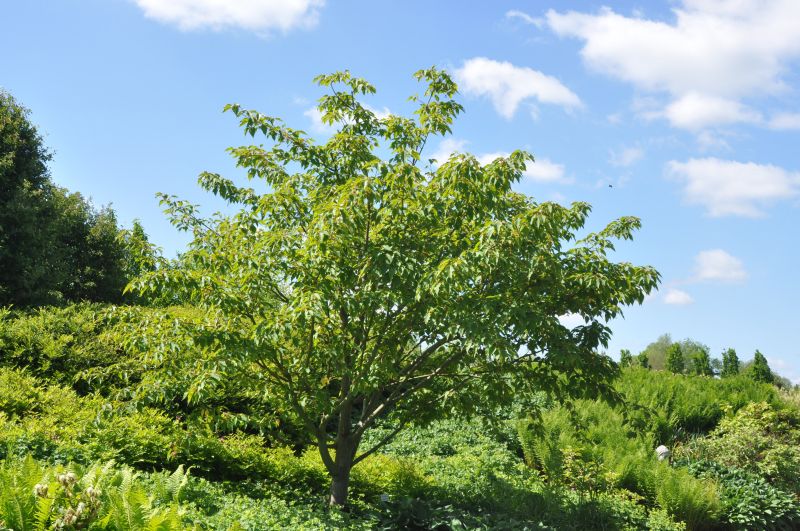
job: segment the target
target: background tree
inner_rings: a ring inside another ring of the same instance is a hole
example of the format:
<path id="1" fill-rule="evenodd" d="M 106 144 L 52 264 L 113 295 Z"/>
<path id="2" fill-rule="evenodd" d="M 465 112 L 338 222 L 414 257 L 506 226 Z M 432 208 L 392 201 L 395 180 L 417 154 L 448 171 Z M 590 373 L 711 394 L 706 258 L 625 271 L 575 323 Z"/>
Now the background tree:
<path id="1" fill-rule="evenodd" d="M 774 379 L 774 376 L 770 368 L 766 359 L 760 351 L 756 350 L 752 362 L 745 372 L 751 378 L 756 381 L 768 383 L 772 383 Z"/>
<path id="2" fill-rule="evenodd" d="M 627 349 L 621 349 L 620 354 L 620 360 L 619 365 L 624 368 L 632 366 L 633 362 L 633 357 L 631 351 Z"/>
<path id="3" fill-rule="evenodd" d="M 732 348 L 729 348 L 723 352 L 722 359 L 722 364 L 721 377 L 727 377 L 739 374 L 740 364 L 736 351 Z"/>
<path id="4" fill-rule="evenodd" d="M 647 345 L 643 352 L 647 356 L 649 366 L 656 370 L 663 370 L 666 366 L 666 357 L 668 348 L 673 344 L 670 334 L 663 334 L 657 338 L 657 340 Z"/>
<path id="5" fill-rule="evenodd" d="M 83 300 L 113 302 L 121 302 L 122 292 L 127 282 L 124 247 L 119 239 L 119 229 L 116 215 L 109 206 L 96 210 L 80 193 L 72 193 L 53 184 L 47 167 L 50 157 L 36 129 L 29 121 L 28 112 L 8 94 L 0 92 L 0 305 L 31 306 Z"/>
<path id="6" fill-rule="evenodd" d="M 660 280 L 655 269 L 608 261 L 614 239 L 629 239 L 640 224 L 637 218 L 620 218 L 598 233 L 575 239 L 591 208 L 583 202 L 564 207 L 554 203 L 540 203 L 511 189 L 533 158 L 520 150 L 482 166 L 472 155 L 456 154 L 434 169 L 419 166 L 422 150 L 432 136 L 446 134 L 463 107 L 453 99 L 458 89 L 446 73 L 432 68 L 415 74 L 426 86 L 413 119 L 396 116 L 379 118 L 358 100 L 376 89 L 346 72 L 317 77 L 317 82 L 331 91 L 318 102 L 323 121 L 340 129 L 323 145 L 271 117 L 230 104 L 247 135 L 264 134 L 271 145 L 234 147 L 230 151 L 251 178 L 263 178 L 270 191 L 260 194 L 210 172 L 200 175 L 200 185 L 238 207 L 236 214 L 200 218 L 197 207 L 169 196 L 161 197 L 175 226 L 193 231 L 194 239 L 178 264 L 143 275 L 134 286 L 146 293 L 169 293 L 202 309 L 203 322 L 182 325 L 179 318 L 159 325 L 151 319 L 129 333 L 131 340 L 146 342 L 149 362 L 173 368 L 175 345 L 184 339 L 206 350 L 206 363 L 186 397 L 195 401 L 225 380 L 266 393 L 298 417 L 314 442 L 332 479 L 330 501 L 338 505 L 346 502 L 351 468 L 385 445 L 407 424 L 449 415 L 468 414 L 487 404 L 510 404 L 514 396 L 543 390 L 556 397 L 613 394 L 610 383 L 618 367 L 597 349 L 606 345 L 611 332 L 603 321 L 619 314 L 623 306 L 641 302 Z M 369 448 L 360 448 L 365 431 L 387 416 L 395 429 Z M 582 316 L 588 324 L 567 329 L 558 319 L 567 312 Z"/>
<path id="7" fill-rule="evenodd" d="M 676 343 L 671 345 L 667 350 L 666 357 L 666 370 L 676 374 L 682 374 L 685 368 L 683 351 L 680 344 Z"/>
<path id="8" fill-rule="evenodd" d="M 639 367 L 648 369 L 651 368 L 648 355 L 646 351 L 644 351 L 638 355 L 637 356 L 637 363 Z"/>
<path id="9" fill-rule="evenodd" d="M 48 246 L 40 220 L 43 216 L 50 191 L 50 184 L 47 164 L 51 156 L 44 146 L 41 137 L 28 118 L 29 112 L 15 101 L 10 94 L 0 91 L 0 306 L 4 305 L 34 302 L 42 291 L 41 286 L 48 281 L 48 272 L 45 263 Z"/>
<path id="10" fill-rule="evenodd" d="M 692 354 L 692 360 L 691 369 L 693 374 L 705 376 L 713 376 L 713 371 L 711 365 L 711 360 L 707 349 L 699 349 Z"/>

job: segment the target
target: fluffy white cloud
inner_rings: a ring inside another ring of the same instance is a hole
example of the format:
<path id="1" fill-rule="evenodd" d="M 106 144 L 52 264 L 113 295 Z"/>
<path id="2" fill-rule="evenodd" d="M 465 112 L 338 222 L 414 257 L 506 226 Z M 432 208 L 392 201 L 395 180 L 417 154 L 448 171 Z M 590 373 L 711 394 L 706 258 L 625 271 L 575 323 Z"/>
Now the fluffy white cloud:
<path id="1" fill-rule="evenodd" d="M 611 152 L 609 161 L 613 166 L 624 167 L 628 167 L 634 164 L 642 158 L 644 154 L 643 149 L 636 147 L 623 148 L 620 152 L 614 151 Z"/>
<path id="2" fill-rule="evenodd" d="M 535 162 L 527 164 L 526 169 L 523 173 L 524 176 L 534 181 L 540 182 L 561 183 L 568 183 L 572 180 L 566 177 L 564 165 L 553 162 L 546 158 L 537 158 Z M 442 140 L 436 150 L 428 158 L 436 159 L 438 165 L 447 161 L 451 155 L 456 152 L 463 152 L 467 142 L 463 140 L 450 138 Z M 509 152 L 496 152 L 492 153 L 478 154 L 475 157 L 481 165 L 486 165 L 498 158 L 508 156 Z"/>
<path id="3" fill-rule="evenodd" d="M 555 163 L 546 158 L 536 158 L 535 162 L 527 164 L 526 169 L 523 173 L 524 176 L 534 181 L 541 182 L 560 182 L 565 183 L 570 181 L 565 176 L 565 167 L 561 164 Z M 496 159 L 502 157 L 507 157 L 509 153 L 500 152 L 496 153 L 489 153 L 477 156 L 479 162 L 483 165 L 490 163 Z"/>
<path id="4" fill-rule="evenodd" d="M 679 128 L 694 130 L 704 129 L 710 126 L 724 125 L 736 123 L 758 123 L 762 122 L 762 116 L 757 112 L 734 100 L 705 95 L 693 92 L 680 97 L 668 105 L 663 112 L 663 116 L 667 118 L 672 125 Z"/>
<path id="5" fill-rule="evenodd" d="M 489 97 L 498 113 L 508 119 L 512 118 L 521 103 L 526 100 L 533 99 L 541 103 L 559 105 L 568 109 L 582 107 L 579 97 L 557 79 L 527 67 L 519 67 L 507 62 L 502 62 L 480 57 L 476 57 L 468 60 L 454 72 L 460 87 L 466 94 Z"/>
<path id="6" fill-rule="evenodd" d="M 182 30 L 210 29 L 215 30 L 238 28 L 258 32 L 268 32 L 276 30 L 285 32 L 298 27 L 312 27 L 318 22 L 319 10 L 324 4 L 326 0 L 134 0 L 146 16 L 160 22 L 177 26 Z"/>
<path id="7" fill-rule="evenodd" d="M 721 249 L 713 249 L 700 252 L 695 259 L 695 275 L 694 280 L 703 281 L 740 282 L 748 277 L 741 260 L 733 256 Z"/>
<path id="8" fill-rule="evenodd" d="M 685 162 L 670 161 L 668 165 L 669 174 L 684 183 L 684 197 L 688 202 L 704 206 L 710 216 L 733 215 L 755 217 L 763 215 L 762 208 L 778 200 L 789 198 L 797 194 L 800 187 L 800 174 L 792 173 L 773 165 L 763 165 L 750 162 L 746 163 L 711 158 L 689 159 Z"/>
<path id="9" fill-rule="evenodd" d="M 435 152 L 432 153 L 428 158 L 434 159 L 437 161 L 437 165 L 445 163 L 453 153 L 459 152 L 463 152 L 466 145 L 467 145 L 467 141 L 453 138 L 444 138 L 439 144 Z"/>
<path id="10" fill-rule="evenodd" d="M 589 14 L 572 11 L 563 13 L 550 10 L 546 16 L 548 26 L 559 35 L 583 40 L 582 56 L 585 63 L 595 70 L 630 83 L 644 91 L 667 94 L 672 102 L 662 113 L 677 127 L 696 128 L 738 122 L 755 122 L 758 114 L 743 105 L 740 99 L 785 91 L 786 85 L 783 76 L 790 62 L 800 56 L 800 3 L 796 0 L 683 0 L 681 7 L 674 9 L 675 21 L 669 22 L 619 14 L 608 8 Z M 694 112 L 700 112 L 701 118 L 694 118 Z"/>
<path id="11" fill-rule="evenodd" d="M 666 293 L 663 298 L 665 304 L 674 305 L 687 305 L 693 303 L 693 299 L 687 292 L 674 288 L 670 288 Z"/>
<path id="12" fill-rule="evenodd" d="M 800 130 L 800 113 L 781 113 L 772 117 L 769 123 L 770 128 L 778 130 Z"/>

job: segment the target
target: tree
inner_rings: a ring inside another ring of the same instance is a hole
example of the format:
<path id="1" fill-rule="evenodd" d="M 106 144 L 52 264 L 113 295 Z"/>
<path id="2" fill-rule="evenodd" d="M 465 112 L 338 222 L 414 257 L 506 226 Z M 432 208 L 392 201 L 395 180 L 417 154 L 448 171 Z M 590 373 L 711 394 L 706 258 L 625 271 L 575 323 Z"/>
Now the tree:
<path id="1" fill-rule="evenodd" d="M 109 206 L 97 210 L 81 195 L 57 186 L 51 181 L 47 165 L 51 158 L 36 129 L 28 119 L 29 113 L 8 94 L 0 92 L 0 305 L 30 306 L 82 300 L 119 302 L 128 279 L 125 275 L 124 248 L 118 239 L 119 229 L 114 211 Z"/>
<path id="2" fill-rule="evenodd" d="M 204 351 L 204 363 L 188 364 L 197 375 L 186 397 L 194 401 L 229 381 L 265 393 L 298 418 L 317 447 L 331 478 L 330 503 L 345 504 L 352 467 L 380 449 L 409 423 L 472 412 L 486 405 L 510 404 L 514 396 L 543 390 L 556 397 L 612 395 L 611 381 L 618 367 L 597 349 L 606 345 L 611 332 L 604 322 L 645 297 L 660 281 L 655 269 L 609 261 L 614 239 L 630 239 L 641 222 L 630 216 L 614 221 L 600 232 L 576 238 L 590 211 L 589 204 L 540 203 L 511 189 L 533 157 L 519 150 L 482 166 L 472 155 L 455 154 L 437 166 L 420 164 L 422 151 L 434 136 L 447 134 L 462 108 L 454 99 L 458 89 L 446 73 L 432 68 L 415 74 L 426 86 L 414 117 L 378 117 L 358 100 L 376 89 L 345 71 L 315 79 L 331 91 L 318 102 L 323 121 L 339 129 L 325 144 L 318 144 L 301 131 L 286 127 L 281 120 L 231 104 L 225 108 L 239 118 L 246 135 L 263 134 L 270 143 L 229 149 L 249 177 L 263 179 L 269 191 L 262 193 L 211 173 L 200 174 L 200 185 L 238 207 L 236 214 L 201 217 L 198 207 L 170 196 L 160 196 L 173 223 L 195 236 L 178 263 L 145 274 L 132 285 L 143 293 L 169 293 L 202 309 L 203 322 L 153 324 L 153 318 L 129 334 L 132 341 L 146 341 L 148 361 L 177 372 L 175 349 L 184 340 Z M 394 427 L 386 437 L 367 448 L 360 447 L 365 432 L 386 417 Z M 559 315 L 578 314 L 588 323 L 570 329 L 559 322 Z"/>
<path id="3" fill-rule="evenodd" d="M 645 347 L 644 352 L 648 358 L 648 362 L 649 366 L 656 370 L 663 370 L 666 366 L 666 359 L 667 351 L 673 343 L 670 334 L 664 334 L 656 338 L 658 339 Z"/>
<path id="4" fill-rule="evenodd" d="M 685 368 L 683 351 L 680 344 L 674 343 L 667 349 L 666 358 L 666 369 L 671 372 L 677 374 L 682 374 Z"/>
<path id="5" fill-rule="evenodd" d="M 732 348 L 729 348 L 723 352 L 722 359 L 722 364 L 721 377 L 727 377 L 734 376 L 739 374 L 740 364 L 736 351 Z"/>
<path id="6" fill-rule="evenodd" d="M 711 360 L 707 349 L 701 349 L 694 352 L 692 356 L 692 362 L 691 369 L 694 374 L 705 376 L 713 376 L 713 371 L 711 365 Z"/>
<path id="7" fill-rule="evenodd" d="M 774 376 L 770 368 L 766 359 L 760 351 L 756 349 L 752 363 L 748 368 L 746 372 L 749 377 L 756 381 L 768 383 L 772 383 L 774 380 Z"/>
<path id="8" fill-rule="evenodd" d="M 44 291 L 41 287 L 50 281 L 45 265 L 48 247 L 41 221 L 44 216 L 50 191 L 50 183 L 47 165 L 51 156 L 44 146 L 41 136 L 28 119 L 29 111 L 16 102 L 10 94 L 0 91 L 0 306 L 16 303 L 26 304 L 35 301 Z"/>
<path id="9" fill-rule="evenodd" d="M 630 350 L 626 349 L 621 349 L 620 354 L 620 361 L 619 363 L 620 367 L 628 367 L 632 366 L 633 362 L 633 357 Z"/>
<path id="10" fill-rule="evenodd" d="M 646 351 L 644 351 L 637 355 L 637 363 L 639 367 L 647 369 L 651 368 L 648 355 Z"/>

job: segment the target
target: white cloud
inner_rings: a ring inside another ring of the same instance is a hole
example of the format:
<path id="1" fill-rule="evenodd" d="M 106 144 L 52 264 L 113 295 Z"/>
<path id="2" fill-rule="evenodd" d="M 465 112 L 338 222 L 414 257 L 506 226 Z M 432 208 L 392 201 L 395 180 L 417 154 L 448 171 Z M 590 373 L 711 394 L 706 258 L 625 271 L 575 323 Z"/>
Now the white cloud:
<path id="1" fill-rule="evenodd" d="M 324 123 L 322 120 L 322 112 L 316 107 L 311 107 L 302 113 L 311 121 L 311 131 L 322 134 L 330 134 L 335 130 L 332 126 Z"/>
<path id="2" fill-rule="evenodd" d="M 721 249 L 713 249 L 700 252 L 695 259 L 695 281 L 706 281 L 739 282 L 745 280 L 747 277 L 742 261 Z"/>
<path id="3" fill-rule="evenodd" d="M 561 164 L 555 163 L 546 158 L 537 158 L 533 163 L 529 162 L 526 168 L 522 175 L 536 182 L 560 182 L 565 183 L 570 181 L 565 178 L 565 167 Z M 476 156 L 481 165 L 485 165 L 490 163 L 496 159 L 502 157 L 507 157 L 510 153 L 503 152 L 489 153 Z"/>
<path id="4" fill-rule="evenodd" d="M 582 106 L 580 98 L 557 79 L 527 67 L 519 67 L 507 62 L 501 62 L 481 57 L 477 57 L 465 61 L 464 65 L 454 72 L 461 89 L 467 94 L 489 97 L 498 113 L 508 119 L 512 118 L 523 101 L 533 99 L 540 103 L 559 105 L 567 109 L 578 108 Z"/>
<path id="5" fill-rule="evenodd" d="M 694 302 L 692 297 L 686 292 L 675 288 L 670 288 L 666 293 L 663 300 L 665 304 L 674 305 L 686 305 L 690 304 Z"/>
<path id="6" fill-rule="evenodd" d="M 623 148 L 620 152 L 614 151 L 611 152 L 609 161 L 613 166 L 624 167 L 628 167 L 634 164 L 642 158 L 644 154 L 643 149 L 636 147 Z"/>
<path id="7" fill-rule="evenodd" d="M 311 28 L 318 22 L 319 10 L 324 4 L 326 0 L 135 0 L 136 4 L 144 11 L 145 16 L 163 23 L 174 25 L 183 30 L 195 30 L 204 29 L 219 30 L 237 28 L 263 33 L 277 30 L 284 32 L 297 28 Z"/>
<path id="8" fill-rule="evenodd" d="M 778 130 L 800 130 L 800 113 L 781 113 L 772 117 L 769 123 L 770 128 Z"/>
<path id="9" fill-rule="evenodd" d="M 435 159 L 438 165 L 445 163 L 450 157 L 454 153 L 463 151 L 468 142 L 464 140 L 449 138 L 444 138 L 439 144 L 435 152 L 434 152 L 427 158 Z"/>
<path id="10" fill-rule="evenodd" d="M 800 56 L 800 3 L 796 0 L 683 0 L 680 7 L 674 9 L 674 22 L 621 15 L 606 7 L 594 15 L 573 11 L 562 13 L 550 10 L 546 16 L 548 26 L 560 36 L 578 38 L 584 42 L 581 54 L 585 63 L 592 69 L 632 84 L 641 91 L 668 95 L 672 103 L 661 113 L 675 126 L 693 129 L 737 122 L 756 123 L 757 114 L 740 102 L 743 98 L 758 97 L 783 91 L 787 88 L 783 78 L 791 61 Z M 694 118 L 694 111 L 700 112 L 700 118 Z M 712 104 L 710 108 L 703 108 L 702 103 Z"/>
<path id="11" fill-rule="evenodd" d="M 685 162 L 672 161 L 668 163 L 668 170 L 671 175 L 684 183 L 684 197 L 690 203 L 703 205 L 710 216 L 720 216 L 733 215 L 749 217 L 757 217 L 763 215 L 763 207 L 771 204 L 778 200 L 789 198 L 797 194 L 800 187 L 800 174 L 792 173 L 773 165 L 763 165 L 750 162 L 746 163 L 711 158 L 689 159 Z"/>
<path id="12" fill-rule="evenodd" d="M 538 28 L 542 28 L 545 24 L 545 20 L 540 17 L 533 17 L 521 11 L 517 10 L 510 10 L 506 12 L 505 17 L 511 19 L 518 19 L 523 21 L 524 23 L 533 25 Z"/>
<path id="13" fill-rule="evenodd" d="M 526 169 L 523 173 L 523 176 L 538 182 L 562 183 L 563 184 L 572 182 L 565 174 L 565 169 L 564 165 L 553 162 L 546 158 L 537 158 L 535 162 L 527 164 Z M 436 159 L 438 165 L 446 162 L 453 153 L 458 152 L 463 152 L 467 142 L 463 140 L 451 138 L 447 138 L 442 140 L 436 150 L 427 158 Z M 486 165 L 499 158 L 508 156 L 509 152 L 494 152 L 474 155 L 481 165 Z"/>
<path id="14" fill-rule="evenodd" d="M 697 135 L 697 140 L 698 146 L 701 151 L 720 150 L 731 150 L 731 148 L 727 141 L 715 134 L 709 131 L 700 131 Z"/>
<path id="15" fill-rule="evenodd" d="M 756 124 L 762 122 L 762 116 L 757 112 L 734 100 L 705 95 L 693 92 L 685 95 L 669 104 L 662 113 L 674 127 L 692 130 L 704 129 L 710 126 L 725 125 L 737 123 L 752 123 Z"/>

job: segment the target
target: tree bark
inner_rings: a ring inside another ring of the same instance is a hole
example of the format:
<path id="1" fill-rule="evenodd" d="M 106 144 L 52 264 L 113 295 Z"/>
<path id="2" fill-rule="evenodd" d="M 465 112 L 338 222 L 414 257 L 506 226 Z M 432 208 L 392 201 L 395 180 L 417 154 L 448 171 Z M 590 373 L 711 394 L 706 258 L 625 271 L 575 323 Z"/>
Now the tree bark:
<path id="1" fill-rule="evenodd" d="M 329 504 L 342 507 L 346 504 L 348 495 L 350 477 L 355 451 L 355 443 L 347 438 L 337 442 L 335 461 L 335 467 L 331 474 L 332 478 L 330 493 Z"/>

